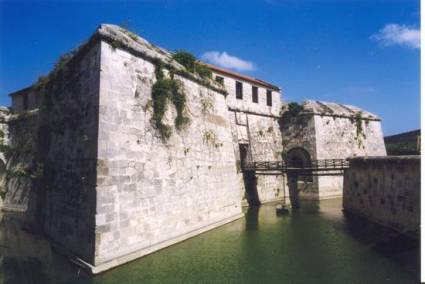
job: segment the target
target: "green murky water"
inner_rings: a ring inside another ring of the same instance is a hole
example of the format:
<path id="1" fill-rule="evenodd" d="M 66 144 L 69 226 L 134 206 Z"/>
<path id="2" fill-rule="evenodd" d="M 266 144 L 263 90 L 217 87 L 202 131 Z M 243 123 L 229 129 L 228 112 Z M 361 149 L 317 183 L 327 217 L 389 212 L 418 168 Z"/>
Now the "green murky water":
<path id="1" fill-rule="evenodd" d="M 53 252 L 45 239 L 35 237 L 25 232 L 13 216 L 3 216 L 0 231 L 0 282 L 9 283 L 251 283 L 418 283 L 418 244 L 372 225 L 346 216 L 341 212 L 341 200 L 329 200 L 327 201 L 302 203 L 301 209 L 286 215 L 276 215 L 275 205 L 266 205 L 259 208 L 248 208 L 244 218 L 203 234 L 140 259 L 93 277 L 84 273 Z"/>

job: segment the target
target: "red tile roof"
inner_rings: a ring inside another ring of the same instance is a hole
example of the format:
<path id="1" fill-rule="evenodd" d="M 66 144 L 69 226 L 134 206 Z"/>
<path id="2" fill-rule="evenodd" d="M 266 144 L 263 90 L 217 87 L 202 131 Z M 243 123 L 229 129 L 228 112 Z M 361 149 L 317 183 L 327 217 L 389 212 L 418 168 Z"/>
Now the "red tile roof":
<path id="1" fill-rule="evenodd" d="M 207 66 L 214 72 L 229 76 L 238 79 L 246 81 L 265 87 L 279 92 L 280 88 L 272 84 L 262 80 L 255 78 L 226 69 L 210 64 L 203 62 L 199 62 Z"/>

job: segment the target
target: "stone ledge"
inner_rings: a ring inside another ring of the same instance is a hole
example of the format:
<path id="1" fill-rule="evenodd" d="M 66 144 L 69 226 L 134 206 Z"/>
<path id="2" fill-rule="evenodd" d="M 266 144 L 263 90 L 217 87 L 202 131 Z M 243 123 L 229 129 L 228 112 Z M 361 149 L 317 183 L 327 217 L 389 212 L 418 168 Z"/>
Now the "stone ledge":
<path id="1" fill-rule="evenodd" d="M 350 160 L 420 160 L 421 155 L 404 155 L 402 156 L 362 156 L 352 157 L 348 159 Z"/>
<path id="2" fill-rule="evenodd" d="M 200 234 L 216 228 L 239 219 L 245 215 L 241 213 L 217 222 L 214 222 L 210 224 L 176 237 L 156 244 L 142 249 L 134 252 L 114 259 L 97 265 L 93 265 L 77 257 L 71 258 L 71 262 L 90 271 L 91 273 L 96 274 L 100 273 L 126 263 L 137 259 L 141 257 L 152 253 L 172 245 L 183 241 L 196 236 Z"/>
<path id="3" fill-rule="evenodd" d="M 386 163 L 390 164 L 399 163 L 411 163 L 420 162 L 422 156 L 418 155 L 407 155 L 405 156 L 361 156 L 348 158 L 348 162 L 349 161 L 351 165 L 357 164 L 372 163 L 381 163 L 379 164 Z"/>

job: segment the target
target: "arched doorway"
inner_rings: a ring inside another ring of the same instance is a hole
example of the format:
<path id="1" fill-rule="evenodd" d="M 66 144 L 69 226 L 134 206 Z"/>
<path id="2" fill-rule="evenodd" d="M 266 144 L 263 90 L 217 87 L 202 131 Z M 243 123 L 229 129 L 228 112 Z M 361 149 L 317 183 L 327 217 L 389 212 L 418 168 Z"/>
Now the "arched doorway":
<path id="1" fill-rule="evenodd" d="M 294 170 L 290 172 L 288 168 L 287 176 L 288 180 L 289 194 L 290 201 L 293 208 L 299 208 L 299 191 L 303 191 L 309 187 L 313 181 L 313 176 L 308 173 L 304 171 Z M 285 158 L 285 162 L 288 167 L 295 168 L 307 168 L 311 167 L 311 159 L 310 155 L 308 151 L 301 147 L 295 147 L 288 151 Z"/>
<path id="2" fill-rule="evenodd" d="M 311 167 L 311 159 L 310 155 L 308 151 L 301 147 L 296 147 L 289 150 L 285 158 L 285 162 L 289 165 L 294 166 L 292 167 L 306 168 Z M 306 176 L 300 176 L 299 179 L 305 182 L 313 182 L 313 178 L 310 174 Z"/>

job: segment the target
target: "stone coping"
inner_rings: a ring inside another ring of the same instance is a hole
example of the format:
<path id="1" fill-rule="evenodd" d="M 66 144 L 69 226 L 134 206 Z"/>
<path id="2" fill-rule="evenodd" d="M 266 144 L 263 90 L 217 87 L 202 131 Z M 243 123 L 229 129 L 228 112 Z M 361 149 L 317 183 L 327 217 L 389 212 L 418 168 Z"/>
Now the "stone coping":
<path id="1" fill-rule="evenodd" d="M 222 85 L 214 80 L 207 78 L 203 78 L 196 74 L 187 71 L 185 67 L 173 59 L 171 52 L 150 43 L 146 40 L 137 35 L 118 26 L 110 24 L 102 24 L 93 36 L 95 38 L 99 38 L 115 47 L 126 51 L 137 57 L 143 58 L 145 60 L 149 61 L 154 64 L 161 61 L 166 69 L 172 69 L 175 74 L 182 76 L 219 93 L 227 95 L 227 92 Z"/>
<path id="2" fill-rule="evenodd" d="M 378 164 L 382 165 L 386 164 L 390 165 L 391 164 L 413 164 L 420 163 L 421 157 L 420 155 L 408 155 L 404 156 L 366 156 L 352 157 L 348 158 L 350 165 L 355 165 L 366 164 L 364 165 L 371 164 Z"/>
<path id="3" fill-rule="evenodd" d="M 405 155 L 403 156 L 361 156 L 351 157 L 347 159 L 350 161 L 390 161 L 409 160 L 420 160 L 422 156 L 418 155 Z"/>

